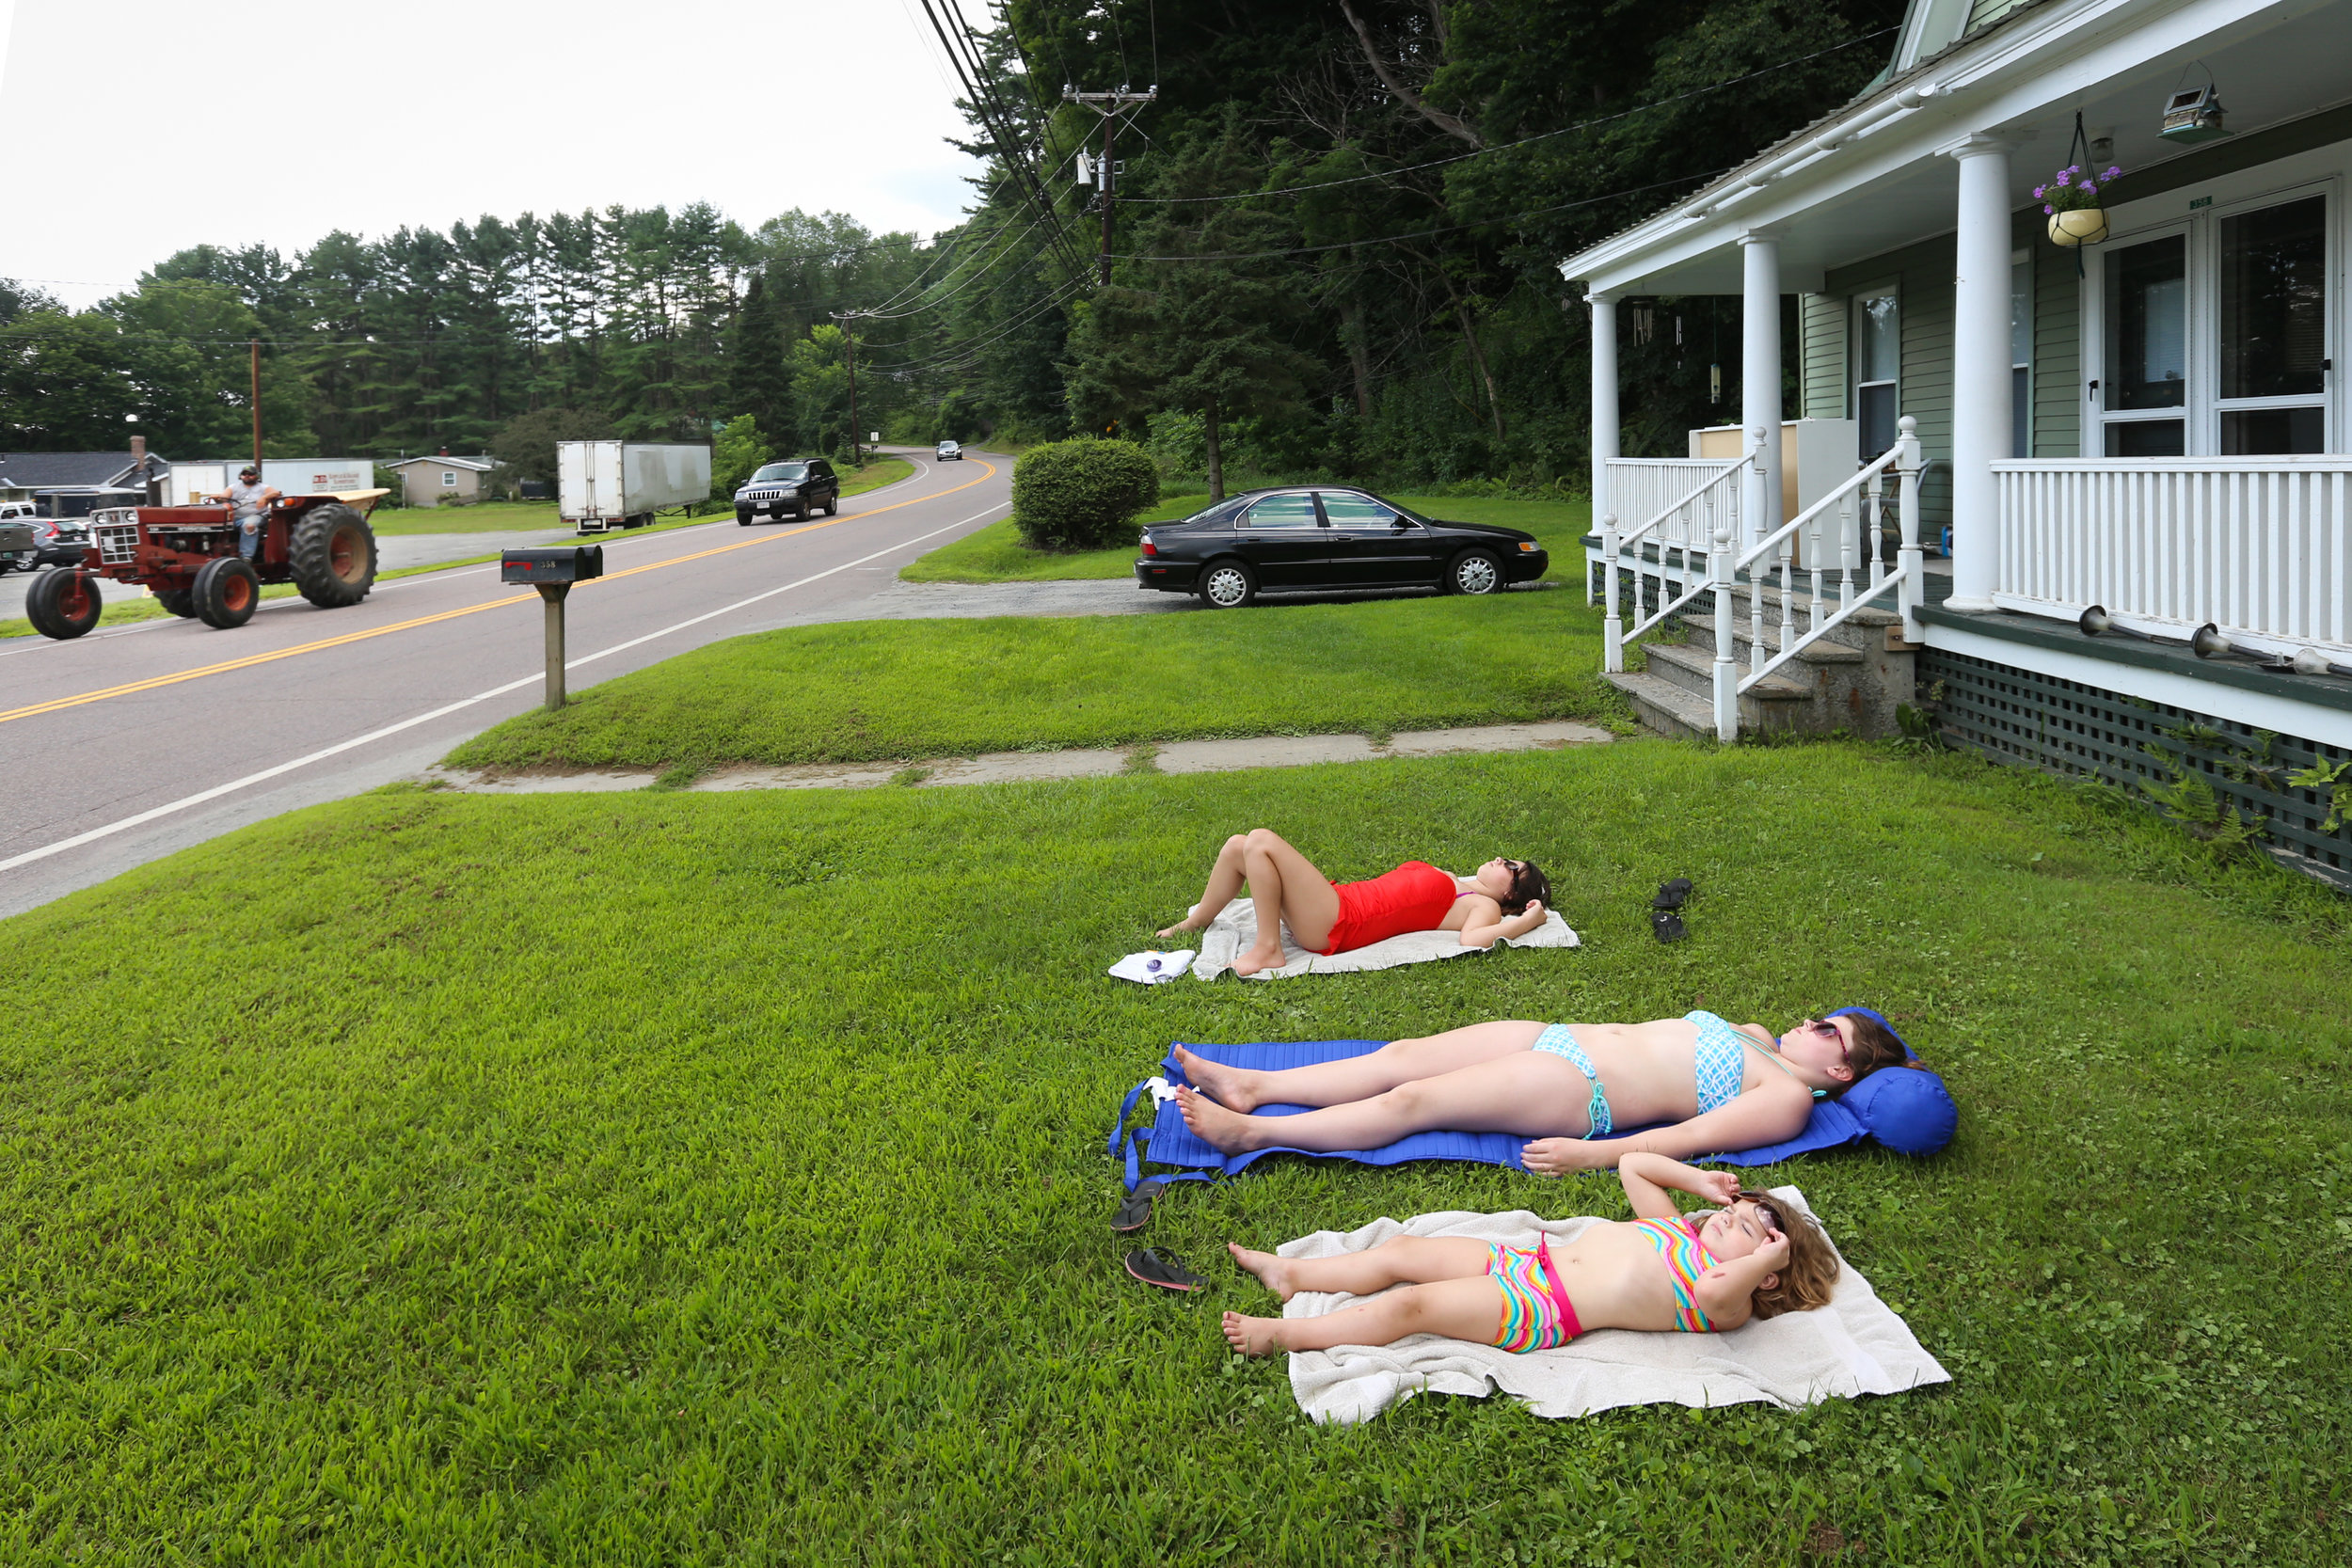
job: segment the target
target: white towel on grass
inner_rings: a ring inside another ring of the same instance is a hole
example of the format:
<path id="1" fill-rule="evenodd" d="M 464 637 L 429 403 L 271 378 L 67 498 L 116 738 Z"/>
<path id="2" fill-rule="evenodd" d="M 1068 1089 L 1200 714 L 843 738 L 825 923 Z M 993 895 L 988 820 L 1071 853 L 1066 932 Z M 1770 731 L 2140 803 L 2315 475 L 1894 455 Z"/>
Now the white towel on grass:
<path id="1" fill-rule="evenodd" d="M 1757 1321 L 1725 1334 L 1597 1330 L 1556 1349 L 1520 1354 L 1431 1335 L 1415 1335 L 1384 1347 L 1344 1347 L 1290 1354 L 1290 1383 L 1300 1408 L 1318 1423 L 1364 1421 L 1421 1391 L 1484 1397 L 1495 1389 L 1524 1401 L 1538 1417 L 1572 1418 L 1627 1405 L 1670 1402 L 1703 1408 L 1756 1401 L 1786 1408 L 1863 1394 L 1890 1394 L 1950 1379 L 1857 1270 L 1846 1263 L 1826 1307 Z M 1540 1230 L 1557 1243 L 1601 1221 L 1584 1217 L 1548 1221 L 1524 1211 L 1495 1214 L 1452 1212 L 1421 1215 L 1402 1224 L 1386 1217 L 1351 1233 L 1317 1232 L 1279 1247 L 1285 1258 L 1331 1257 L 1368 1248 L 1396 1235 L 1467 1237 L 1509 1245 L 1533 1246 Z M 1284 1307 L 1284 1318 L 1318 1317 L 1356 1299 L 1341 1293 L 1300 1292 Z M 1810 1212 L 1798 1188 L 1781 1187 L 1772 1196 Z"/>
<path id="2" fill-rule="evenodd" d="M 1111 976 L 1148 985 L 1165 983 L 1179 978 L 1188 971 L 1195 956 L 1194 949 L 1179 949 L 1167 952 L 1152 950 L 1126 956 L 1109 968 L 1107 974 Z"/>
<path id="3" fill-rule="evenodd" d="M 1261 972 L 1251 978 L 1290 977 L 1302 974 L 1364 972 L 1454 957 L 1485 950 L 1461 944 L 1457 931 L 1410 932 L 1337 955 L 1311 954 L 1299 946 L 1285 927 L 1282 932 L 1285 963 L 1279 969 Z M 1232 968 L 1234 959 L 1255 942 L 1258 929 L 1254 900 L 1235 899 L 1200 934 L 1201 947 L 1191 970 L 1196 978 L 1212 981 Z M 1580 939 L 1556 911 L 1547 909 L 1544 924 L 1521 938 L 1502 940 L 1510 946 L 1541 948 L 1570 948 L 1580 945 Z"/>

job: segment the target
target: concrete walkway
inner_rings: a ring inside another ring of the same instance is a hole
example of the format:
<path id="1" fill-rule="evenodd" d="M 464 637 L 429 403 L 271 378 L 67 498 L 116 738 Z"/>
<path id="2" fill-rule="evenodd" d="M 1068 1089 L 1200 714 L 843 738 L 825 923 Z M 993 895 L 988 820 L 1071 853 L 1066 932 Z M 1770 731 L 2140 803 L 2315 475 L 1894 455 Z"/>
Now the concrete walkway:
<path id="1" fill-rule="evenodd" d="M 1180 774 L 1448 754 L 1548 750 L 1612 741 L 1612 732 L 1575 721 L 1542 721 L 1393 734 L 1383 747 L 1358 734 L 1172 742 L 1154 748 L 1007 752 L 918 763 L 820 764 L 774 767 L 740 766 L 713 770 L 685 787 L 691 791 L 874 787 L 897 783 L 921 787 L 1148 773 Z M 435 768 L 419 776 L 421 782 L 469 792 L 493 794 L 622 792 L 644 789 L 657 782 L 657 771 L 635 769 L 497 774 Z"/>

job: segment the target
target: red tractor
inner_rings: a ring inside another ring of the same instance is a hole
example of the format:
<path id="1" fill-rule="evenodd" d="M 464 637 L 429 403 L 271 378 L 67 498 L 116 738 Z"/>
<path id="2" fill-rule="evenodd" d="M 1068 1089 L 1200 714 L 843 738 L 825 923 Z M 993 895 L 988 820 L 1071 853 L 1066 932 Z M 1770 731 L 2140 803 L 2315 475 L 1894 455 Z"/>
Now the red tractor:
<path id="1" fill-rule="evenodd" d="M 245 625 L 258 609 L 263 584 L 291 582 L 313 604 L 326 609 L 356 604 L 369 594 L 376 575 L 376 546 L 368 516 L 385 490 L 346 494 L 282 497 L 263 515 L 258 554 L 249 561 L 239 553 L 240 530 L 227 506 L 137 507 L 95 513 L 91 520 L 88 547 L 82 565 L 48 572 L 26 595 L 25 612 L 36 630 L 53 639 L 75 639 L 98 625 L 102 608 L 99 577 L 144 585 L 168 612 L 224 629 Z"/>

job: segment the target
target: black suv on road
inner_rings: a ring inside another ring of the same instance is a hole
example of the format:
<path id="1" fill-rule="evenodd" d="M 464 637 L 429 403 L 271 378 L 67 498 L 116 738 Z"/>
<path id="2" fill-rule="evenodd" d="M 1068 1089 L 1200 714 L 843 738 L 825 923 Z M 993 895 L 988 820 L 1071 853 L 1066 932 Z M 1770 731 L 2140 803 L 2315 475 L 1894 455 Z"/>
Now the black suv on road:
<path id="1" fill-rule="evenodd" d="M 819 506 L 828 516 L 837 513 L 840 490 L 839 479 L 828 461 L 819 459 L 773 462 L 761 467 L 734 496 L 738 524 L 747 526 L 760 519 L 778 519 L 787 515 L 805 521 Z"/>

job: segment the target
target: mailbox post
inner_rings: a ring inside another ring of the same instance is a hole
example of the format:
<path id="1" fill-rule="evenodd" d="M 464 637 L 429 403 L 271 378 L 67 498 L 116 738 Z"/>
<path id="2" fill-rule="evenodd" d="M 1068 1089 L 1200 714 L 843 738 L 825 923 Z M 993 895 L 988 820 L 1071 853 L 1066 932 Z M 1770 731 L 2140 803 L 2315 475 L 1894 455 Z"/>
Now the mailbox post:
<path id="1" fill-rule="evenodd" d="M 602 576 L 602 546 L 507 550 L 501 560 L 501 581 L 508 583 L 527 583 L 535 587 L 544 602 L 546 657 L 547 661 L 545 708 L 552 712 L 566 704 L 564 606 L 571 584 Z"/>

